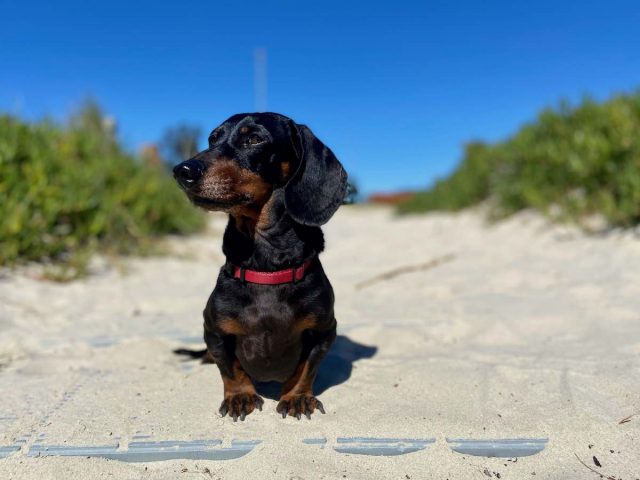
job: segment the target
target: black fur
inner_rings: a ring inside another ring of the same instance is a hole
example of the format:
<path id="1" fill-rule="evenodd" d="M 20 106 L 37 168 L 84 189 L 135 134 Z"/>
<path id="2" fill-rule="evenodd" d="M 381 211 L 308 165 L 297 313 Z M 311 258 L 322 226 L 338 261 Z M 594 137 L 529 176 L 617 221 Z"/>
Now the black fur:
<path id="1" fill-rule="evenodd" d="M 298 222 L 302 224 L 319 226 L 327 222 L 335 212 L 346 196 L 347 182 L 347 175 L 344 169 L 331 150 L 318 140 L 308 127 L 304 125 L 296 125 L 297 140 L 300 142 L 301 162 L 294 176 L 285 187 L 285 204 L 290 216 Z"/>
<path id="2" fill-rule="evenodd" d="M 335 338 L 334 293 L 317 256 L 324 250 L 324 239 L 320 226 L 329 220 L 345 197 L 347 175 L 337 158 L 307 127 L 275 113 L 235 114 L 212 132 L 209 148 L 175 168 L 174 172 L 179 183 L 195 204 L 207 209 L 227 211 L 230 215 L 222 246 L 227 262 L 220 271 L 216 285 L 204 311 L 205 342 L 209 353 L 219 368 L 225 384 L 225 398 L 220 411 L 241 418 L 262 405 L 246 375 L 255 380 L 285 382 L 278 412 L 299 417 L 323 407 L 307 386 L 313 382 L 319 364 Z M 277 285 L 250 284 L 233 278 L 233 265 L 260 271 L 273 271 L 300 265 L 308 258 L 314 259 L 304 278 L 300 282 Z M 244 179 L 234 183 L 230 178 Z"/>

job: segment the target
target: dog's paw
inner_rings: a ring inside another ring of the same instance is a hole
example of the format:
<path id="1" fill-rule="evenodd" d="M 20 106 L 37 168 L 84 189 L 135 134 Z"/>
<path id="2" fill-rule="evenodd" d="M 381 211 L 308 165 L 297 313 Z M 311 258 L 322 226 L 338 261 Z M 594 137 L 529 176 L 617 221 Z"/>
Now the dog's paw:
<path id="1" fill-rule="evenodd" d="M 220 407 L 219 411 L 223 418 L 227 413 L 233 420 L 235 423 L 239 417 L 241 421 L 244 421 L 245 417 L 255 410 L 256 408 L 261 411 L 264 403 L 263 399 L 255 393 L 239 393 L 226 395 Z"/>
<path id="2" fill-rule="evenodd" d="M 277 412 L 281 414 L 283 419 L 287 417 L 287 415 L 294 416 L 299 420 L 304 414 L 309 420 L 312 414 L 317 408 L 322 414 L 326 414 L 324 408 L 321 402 L 317 398 L 310 394 L 284 394 L 281 398 L 276 408 Z"/>

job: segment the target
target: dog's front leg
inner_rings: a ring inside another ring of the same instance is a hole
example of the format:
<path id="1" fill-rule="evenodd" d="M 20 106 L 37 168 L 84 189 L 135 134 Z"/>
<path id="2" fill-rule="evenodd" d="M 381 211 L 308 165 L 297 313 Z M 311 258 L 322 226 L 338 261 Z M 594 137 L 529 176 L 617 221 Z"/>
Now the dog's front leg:
<path id="1" fill-rule="evenodd" d="M 243 422 L 245 417 L 256 409 L 261 410 L 264 402 L 262 398 L 258 395 L 250 378 L 242 368 L 234 353 L 235 336 L 229 335 L 222 335 L 216 332 L 207 331 L 205 335 L 205 339 L 209 353 L 219 369 L 223 381 L 224 391 L 224 398 L 219 409 L 220 413 L 223 417 L 228 414 L 235 422 L 239 418 Z"/>
<path id="2" fill-rule="evenodd" d="M 336 324 L 335 319 L 327 330 L 316 330 L 308 331 L 309 335 L 305 340 L 305 347 L 300 361 L 293 376 L 284 383 L 280 400 L 276 409 L 285 419 L 287 415 L 294 416 L 299 420 L 303 414 L 310 419 L 311 414 L 317 409 L 325 413 L 323 405 L 313 394 L 313 383 L 316 377 L 320 363 L 330 348 L 336 337 Z"/>

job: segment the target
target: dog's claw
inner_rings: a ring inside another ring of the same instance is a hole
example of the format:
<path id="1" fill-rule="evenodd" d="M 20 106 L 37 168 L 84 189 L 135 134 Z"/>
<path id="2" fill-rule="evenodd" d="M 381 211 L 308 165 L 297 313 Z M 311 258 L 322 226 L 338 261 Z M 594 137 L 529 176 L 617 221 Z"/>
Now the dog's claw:
<path id="1" fill-rule="evenodd" d="M 245 420 L 246 416 L 253 412 L 257 407 L 260 411 L 264 402 L 261 397 L 254 393 L 241 393 L 237 394 L 227 395 L 220 406 L 219 411 L 222 417 L 227 415 L 232 418 L 234 422 Z"/>
<path id="2" fill-rule="evenodd" d="M 284 394 L 277 406 L 276 411 L 282 414 L 282 418 L 286 418 L 288 415 L 296 418 L 300 420 L 303 414 L 307 419 L 311 419 L 311 414 L 317 409 L 323 413 L 325 413 L 322 403 L 310 394 Z"/>

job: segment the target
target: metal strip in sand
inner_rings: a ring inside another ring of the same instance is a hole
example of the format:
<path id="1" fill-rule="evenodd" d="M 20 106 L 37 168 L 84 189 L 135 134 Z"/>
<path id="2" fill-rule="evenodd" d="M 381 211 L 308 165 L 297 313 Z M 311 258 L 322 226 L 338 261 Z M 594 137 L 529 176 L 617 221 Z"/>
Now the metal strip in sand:
<path id="1" fill-rule="evenodd" d="M 26 455 L 32 457 L 55 456 L 72 456 L 99 457 L 128 462 L 150 462 L 181 459 L 204 460 L 227 460 L 239 458 L 251 452 L 256 445 L 260 444 L 261 440 L 233 441 L 229 447 L 220 447 L 222 440 L 196 440 L 194 441 L 161 441 L 131 442 L 126 449 L 119 450 L 119 445 L 92 446 L 44 445 L 33 445 Z"/>
<path id="2" fill-rule="evenodd" d="M 5 458 L 17 452 L 21 449 L 21 445 L 12 445 L 10 446 L 0 446 L 0 459 Z"/>
<path id="3" fill-rule="evenodd" d="M 460 453 L 474 456 L 495 457 L 509 458 L 535 455 L 543 450 L 548 442 L 548 438 L 496 439 L 452 439 L 446 438 L 447 441 L 453 451 Z"/>
<path id="4" fill-rule="evenodd" d="M 435 438 L 420 439 L 398 438 L 378 438 L 356 437 L 339 437 L 335 440 L 337 444 L 333 448 L 336 452 L 362 455 L 385 456 L 396 456 L 423 450 L 429 445 L 435 442 Z"/>

